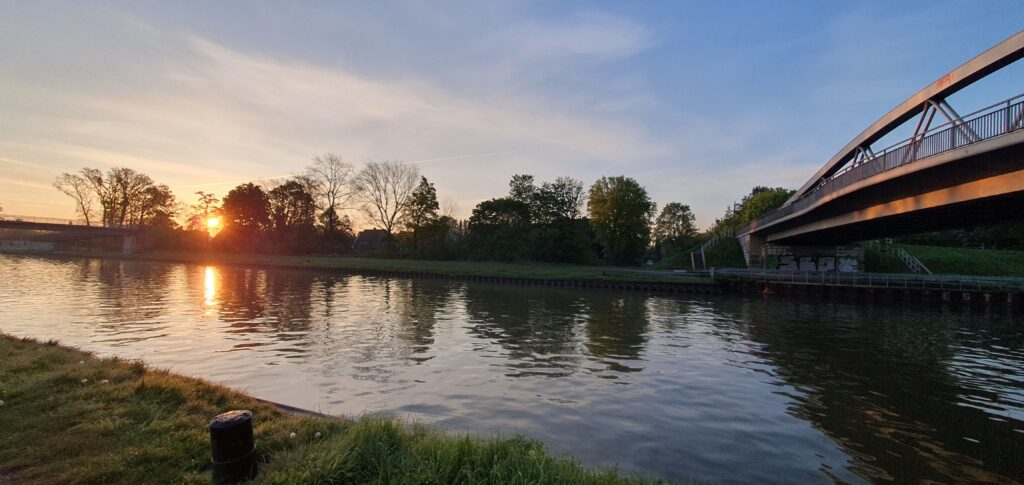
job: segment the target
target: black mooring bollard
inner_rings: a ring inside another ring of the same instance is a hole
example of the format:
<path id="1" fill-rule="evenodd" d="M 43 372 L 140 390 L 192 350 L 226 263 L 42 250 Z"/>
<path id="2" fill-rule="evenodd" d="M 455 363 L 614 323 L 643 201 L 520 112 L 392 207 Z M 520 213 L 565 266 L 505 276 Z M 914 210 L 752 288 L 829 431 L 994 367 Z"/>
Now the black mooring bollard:
<path id="1" fill-rule="evenodd" d="M 257 473 L 257 466 L 253 431 L 252 412 L 247 410 L 234 410 L 219 415 L 213 418 L 210 423 L 210 429 L 212 453 L 212 471 L 214 481 L 218 483 L 232 483 L 254 478 Z"/>

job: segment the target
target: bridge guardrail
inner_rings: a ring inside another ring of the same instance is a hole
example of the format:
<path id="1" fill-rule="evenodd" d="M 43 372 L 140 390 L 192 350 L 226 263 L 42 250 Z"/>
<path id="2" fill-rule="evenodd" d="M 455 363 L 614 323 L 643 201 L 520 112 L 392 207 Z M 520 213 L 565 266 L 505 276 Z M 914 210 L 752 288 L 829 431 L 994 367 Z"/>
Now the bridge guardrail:
<path id="1" fill-rule="evenodd" d="M 852 164 L 825 180 L 800 199 L 760 218 L 756 222 L 762 224 L 771 222 L 809 207 L 826 195 L 873 176 L 941 153 L 1010 133 L 1024 128 L 1024 101 L 1016 101 L 1024 98 L 1021 94 L 985 108 L 964 117 L 959 122 L 940 125 L 924 136 L 912 137 L 895 144 L 857 164 Z M 748 226 L 742 232 L 750 231 Z"/>
<path id="2" fill-rule="evenodd" d="M 5 214 L 0 214 L 0 221 L 33 223 L 59 225 L 102 228 L 121 229 L 134 229 L 137 227 L 132 225 L 86 223 L 85 219 L 70 219 L 46 217 Z"/>

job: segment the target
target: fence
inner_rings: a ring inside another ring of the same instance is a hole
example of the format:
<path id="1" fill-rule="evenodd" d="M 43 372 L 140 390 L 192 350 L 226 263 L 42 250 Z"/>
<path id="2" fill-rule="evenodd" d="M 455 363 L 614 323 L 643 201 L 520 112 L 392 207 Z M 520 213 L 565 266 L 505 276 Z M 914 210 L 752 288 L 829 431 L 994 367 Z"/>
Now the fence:
<path id="1" fill-rule="evenodd" d="M 745 281 L 767 283 L 783 283 L 808 285 L 874 288 L 917 289 L 943 291 L 999 291 L 1024 292 L 1024 278 L 1008 277 L 988 277 L 976 276 L 896 274 L 871 273 L 813 272 L 792 272 L 765 270 L 715 269 L 711 275 L 713 279 L 720 281 Z"/>

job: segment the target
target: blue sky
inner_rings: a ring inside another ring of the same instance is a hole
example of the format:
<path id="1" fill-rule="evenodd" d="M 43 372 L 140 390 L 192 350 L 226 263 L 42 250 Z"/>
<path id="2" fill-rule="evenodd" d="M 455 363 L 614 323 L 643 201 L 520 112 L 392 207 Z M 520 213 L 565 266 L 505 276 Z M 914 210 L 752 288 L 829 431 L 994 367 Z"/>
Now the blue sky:
<path id="1" fill-rule="evenodd" d="M 1024 27 L 1024 10 L 1019 1 L 957 1 L 943 2 L 487 2 L 306 2 L 296 6 L 277 2 L 0 2 L 0 203 L 6 213 L 67 217 L 74 207 L 49 185 L 57 174 L 84 166 L 136 168 L 169 185 L 187 203 L 200 188 L 222 195 L 237 183 L 299 173 L 315 153 L 334 152 L 357 164 L 370 160 L 415 160 L 444 196 L 454 197 L 465 217 L 478 201 L 504 194 L 511 174 L 528 172 L 543 180 L 569 174 L 589 184 L 602 175 L 629 175 L 641 181 L 660 205 L 674 200 L 692 205 L 703 227 L 756 184 L 797 188 L 835 152 L 882 114 L 943 74 Z M 1024 91 L 1024 68 L 1015 64 L 950 100 L 962 114 Z"/>

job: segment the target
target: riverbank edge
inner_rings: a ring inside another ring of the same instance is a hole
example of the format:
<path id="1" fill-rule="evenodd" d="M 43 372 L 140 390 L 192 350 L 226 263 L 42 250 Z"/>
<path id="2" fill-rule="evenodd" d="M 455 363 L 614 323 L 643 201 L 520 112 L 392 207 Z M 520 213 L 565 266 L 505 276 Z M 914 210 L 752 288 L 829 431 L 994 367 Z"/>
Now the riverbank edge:
<path id="1" fill-rule="evenodd" d="M 90 253 L 59 251 L 11 251 L 0 254 L 155 261 L 176 263 L 213 264 L 269 269 L 295 270 L 328 274 L 435 279 L 517 285 L 620 290 L 629 291 L 689 293 L 723 293 L 727 287 L 706 277 L 694 275 L 654 275 L 649 272 L 634 272 L 624 269 L 580 266 L 542 265 L 458 261 L 448 262 L 393 259 L 359 258 L 344 256 L 293 256 L 241 254 L 227 255 L 212 253 L 148 252 L 132 254 L 114 253 Z M 561 271 L 594 271 L 593 275 L 580 276 L 538 275 L 531 272 Z M 449 270 L 417 269 L 416 265 L 449 266 Z M 496 274 L 487 270 L 498 267 L 502 272 L 513 271 L 519 273 L 514 275 Z"/>
<path id="2" fill-rule="evenodd" d="M 520 436 L 486 438 L 453 433 L 377 415 L 354 418 L 324 416 L 277 405 L 207 381 L 149 367 L 141 362 L 99 357 L 79 349 L 0 333 L 0 476 L 4 483 L 210 483 L 209 418 L 234 408 L 253 411 L 260 472 L 257 483 L 355 483 L 397 481 L 407 483 L 539 483 L 666 483 L 656 479 L 623 475 L 614 470 L 589 470 L 571 458 L 551 456 L 538 441 Z"/>

